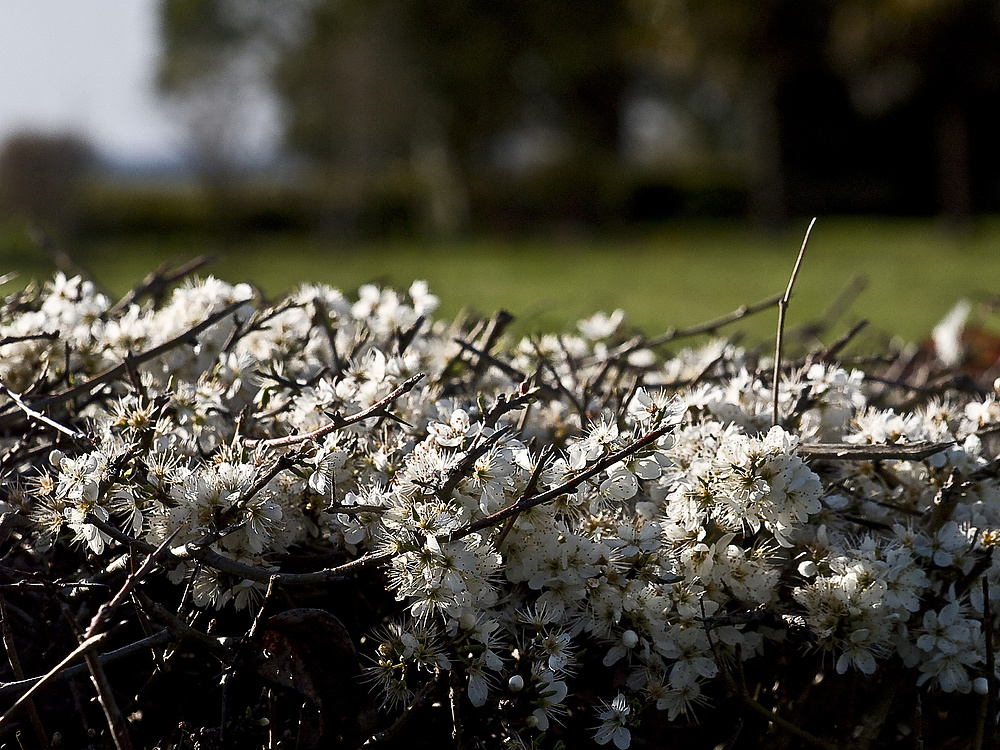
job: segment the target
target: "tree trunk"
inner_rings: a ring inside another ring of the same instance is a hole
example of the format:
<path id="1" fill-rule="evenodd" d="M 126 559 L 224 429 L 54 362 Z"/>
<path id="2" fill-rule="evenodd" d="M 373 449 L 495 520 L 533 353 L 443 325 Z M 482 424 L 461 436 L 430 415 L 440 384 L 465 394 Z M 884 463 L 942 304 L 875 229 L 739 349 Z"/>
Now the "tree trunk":
<path id="1" fill-rule="evenodd" d="M 787 218 L 787 190 L 781 138 L 780 118 L 777 104 L 778 80 L 773 64 L 763 63 L 752 74 L 747 91 L 747 113 L 749 129 L 749 169 L 748 180 L 750 217 L 756 225 L 769 229 L 780 227 Z"/>
<path id="2" fill-rule="evenodd" d="M 966 115 L 962 107 L 956 102 L 948 102 L 938 113 L 935 124 L 935 135 L 938 173 L 937 177 L 939 208 L 944 219 L 955 228 L 967 227 L 971 221 L 973 209 L 972 188 L 968 125 Z"/>

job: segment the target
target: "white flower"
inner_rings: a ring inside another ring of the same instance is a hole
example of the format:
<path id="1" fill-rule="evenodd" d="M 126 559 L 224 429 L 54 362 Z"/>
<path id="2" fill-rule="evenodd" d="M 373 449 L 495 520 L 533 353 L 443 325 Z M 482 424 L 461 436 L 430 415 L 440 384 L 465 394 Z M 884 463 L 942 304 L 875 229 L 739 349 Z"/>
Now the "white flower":
<path id="1" fill-rule="evenodd" d="M 646 425 L 654 422 L 660 425 L 672 425 L 680 423 L 687 411 L 687 404 L 675 395 L 668 394 L 666 390 L 648 391 L 643 386 L 636 390 L 633 398 L 630 402 L 628 409 L 630 416 L 641 424 Z"/>
<path id="2" fill-rule="evenodd" d="M 607 479 L 602 482 L 600 486 L 600 490 L 601 494 L 615 501 L 622 501 L 632 498 L 638 490 L 638 481 L 635 474 L 622 467 L 612 470 Z"/>
<path id="3" fill-rule="evenodd" d="M 596 313 L 589 318 L 578 321 L 577 326 L 581 333 L 587 338 L 593 341 L 596 341 L 612 337 L 626 317 L 623 310 L 617 308 L 610 316 L 603 312 Z"/>
<path id="4" fill-rule="evenodd" d="M 470 419 L 468 413 L 462 409 L 457 409 L 452 413 L 449 423 L 433 422 L 428 425 L 428 431 L 433 437 L 437 444 L 443 447 L 455 447 L 461 444 L 470 428 Z"/>
<path id="5" fill-rule="evenodd" d="M 556 678 L 555 674 L 548 670 L 544 670 L 539 674 L 538 697 L 534 702 L 537 707 L 531 714 L 531 723 L 540 731 L 546 731 L 550 725 L 550 719 L 563 714 L 565 710 L 563 704 L 568 694 L 568 687 L 564 681 Z"/>
<path id="6" fill-rule="evenodd" d="M 631 740 L 631 735 L 626 723 L 631 710 L 626 701 L 625 696 L 619 693 L 610 703 L 604 704 L 605 708 L 599 713 L 598 717 L 602 723 L 595 734 L 595 741 L 602 746 L 612 741 L 617 749 L 624 750 L 630 746 Z"/>
<path id="7" fill-rule="evenodd" d="M 969 301 L 963 299 L 958 302 L 946 316 L 934 328 L 931 335 L 938 357 L 945 365 L 952 367 L 960 363 L 965 348 L 960 338 L 972 308 Z"/>
<path id="8" fill-rule="evenodd" d="M 938 529 L 932 540 L 922 534 L 915 537 L 913 544 L 915 551 L 922 556 L 932 559 L 935 565 L 941 567 L 948 567 L 955 562 L 956 554 L 963 550 L 969 543 L 968 537 L 955 521 L 948 521 Z"/>
<path id="9" fill-rule="evenodd" d="M 951 602 L 938 612 L 929 609 L 923 616 L 923 634 L 917 638 L 917 646 L 922 650 L 928 652 L 936 650 L 948 655 L 956 654 L 969 643 L 972 633 L 969 621 L 961 616 L 961 606 L 956 602 Z"/>

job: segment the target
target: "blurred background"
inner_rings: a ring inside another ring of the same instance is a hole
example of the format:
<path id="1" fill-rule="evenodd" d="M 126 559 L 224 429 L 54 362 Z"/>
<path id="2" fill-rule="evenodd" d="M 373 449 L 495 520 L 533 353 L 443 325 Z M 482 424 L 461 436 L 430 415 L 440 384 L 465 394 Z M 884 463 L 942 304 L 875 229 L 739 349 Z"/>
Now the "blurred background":
<path id="1" fill-rule="evenodd" d="M 963 295 L 990 309 L 1000 286 L 1000 139 L 1000 4 L 994 0 L 548 0 L 104 0 L 5 0 L 0 6 L 0 262 L 24 278 L 60 267 L 85 270 L 112 292 L 121 293 L 159 263 L 210 253 L 218 259 L 205 272 L 256 282 L 273 295 L 302 280 L 329 282 L 347 290 L 367 281 L 400 285 L 426 277 L 449 315 L 466 305 L 510 308 L 528 328 L 563 328 L 578 315 L 620 307 L 647 330 L 697 323 L 783 290 L 809 216 L 820 216 L 797 288 L 801 317 L 823 316 L 849 297 L 851 312 L 907 337 L 921 337 Z"/>

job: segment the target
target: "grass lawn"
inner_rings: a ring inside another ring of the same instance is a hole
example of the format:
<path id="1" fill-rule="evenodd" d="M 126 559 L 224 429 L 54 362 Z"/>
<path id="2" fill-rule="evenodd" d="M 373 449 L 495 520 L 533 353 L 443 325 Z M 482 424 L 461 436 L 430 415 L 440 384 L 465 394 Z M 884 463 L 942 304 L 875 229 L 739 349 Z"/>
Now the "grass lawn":
<path id="1" fill-rule="evenodd" d="M 632 322 L 649 333 L 701 323 L 784 290 L 807 223 L 802 219 L 780 234 L 763 234 L 734 223 L 681 223 L 621 236 L 540 238 L 515 240 L 479 239 L 448 242 L 390 241 L 348 247 L 301 236 L 263 236 L 225 246 L 209 240 L 145 239 L 100 242 L 72 252 L 103 286 L 119 295 L 163 260 L 183 261 L 203 252 L 220 256 L 206 271 L 233 281 L 252 281 L 273 295 L 304 281 L 327 282 L 348 292 L 369 281 L 405 288 L 413 279 L 424 278 L 442 299 L 441 315 L 451 316 L 466 305 L 487 314 L 502 306 L 518 317 L 518 331 L 563 329 L 594 311 L 623 308 Z M 982 300 L 1000 292 L 1000 218 L 982 218 L 971 232 L 962 236 L 943 232 L 935 221 L 820 217 L 812 235 L 788 313 L 789 328 L 816 320 L 855 276 L 864 276 L 868 283 L 836 328 L 834 337 L 859 318 L 869 318 L 873 329 L 913 340 L 923 338 L 960 297 Z M 52 264 L 9 229 L 0 235 L 0 270 L 44 277 L 52 272 Z M 770 310 L 739 326 L 753 339 L 772 338 L 777 312 Z"/>

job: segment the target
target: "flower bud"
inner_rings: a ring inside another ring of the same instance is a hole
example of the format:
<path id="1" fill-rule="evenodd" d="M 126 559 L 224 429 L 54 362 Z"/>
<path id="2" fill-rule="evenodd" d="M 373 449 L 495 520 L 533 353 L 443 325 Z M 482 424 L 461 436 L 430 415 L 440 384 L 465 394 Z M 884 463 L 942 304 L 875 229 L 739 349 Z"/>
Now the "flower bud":
<path id="1" fill-rule="evenodd" d="M 806 560 L 798 565 L 798 573 L 804 577 L 811 577 L 817 575 L 817 567 L 814 561 L 810 560 Z"/>

